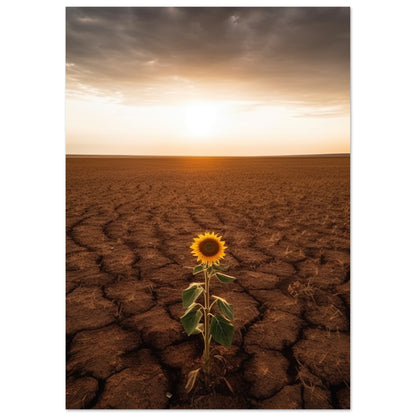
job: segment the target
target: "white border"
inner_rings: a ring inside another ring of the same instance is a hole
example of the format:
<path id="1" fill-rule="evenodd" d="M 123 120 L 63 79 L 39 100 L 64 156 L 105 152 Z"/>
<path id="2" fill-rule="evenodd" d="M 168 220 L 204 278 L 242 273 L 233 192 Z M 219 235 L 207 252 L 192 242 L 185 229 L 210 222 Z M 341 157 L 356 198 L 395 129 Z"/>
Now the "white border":
<path id="1" fill-rule="evenodd" d="M 166 6 L 192 5 L 295 6 L 351 6 L 352 38 L 352 370 L 352 414 L 409 414 L 413 407 L 416 344 L 413 337 L 415 272 L 413 260 L 416 230 L 415 216 L 414 121 L 415 73 L 414 46 L 415 34 L 413 1 L 290 1 L 226 2 L 213 0 L 209 2 L 153 1 L 151 5 Z M 84 2 L 26 1 L 3 3 L 0 33 L 2 55 L 1 82 L 2 121 L 0 126 L 1 148 L 1 221 L 2 285 L 1 289 L 2 347 L 0 373 L 2 387 L 1 414 L 61 415 L 65 413 L 64 269 L 65 213 L 64 78 L 65 6 L 85 6 Z M 88 6 L 149 6 L 150 2 L 128 1 L 88 1 Z M 338 411 L 317 411 L 313 413 L 331 414 Z M 278 411 L 281 416 L 294 411 Z"/>

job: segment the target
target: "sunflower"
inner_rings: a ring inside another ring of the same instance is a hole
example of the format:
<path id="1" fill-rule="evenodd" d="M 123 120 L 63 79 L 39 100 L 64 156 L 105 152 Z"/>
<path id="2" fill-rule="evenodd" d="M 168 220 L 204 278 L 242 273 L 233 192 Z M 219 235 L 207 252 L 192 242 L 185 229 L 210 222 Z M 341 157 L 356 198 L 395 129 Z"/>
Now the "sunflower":
<path id="1" fill-rule="evenodd" d="M 225 256 L 225 249 L 227 248 L 224 241 L 221 241 L 221 236 L 212 232 L 205 232 L 205 234 L 201 234 L 196 238 L 194 238 L 194 243 L 190 247 L 192 250 L 192 254 L 197 257 L 197 260 L 210 265 L 217 262 Z"/>

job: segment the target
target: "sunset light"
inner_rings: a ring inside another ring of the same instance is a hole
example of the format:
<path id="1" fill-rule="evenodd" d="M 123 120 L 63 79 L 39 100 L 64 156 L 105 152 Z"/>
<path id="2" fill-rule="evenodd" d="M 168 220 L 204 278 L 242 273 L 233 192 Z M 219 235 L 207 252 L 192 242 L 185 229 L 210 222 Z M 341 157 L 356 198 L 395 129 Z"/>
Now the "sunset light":
<path id="1" fill-rule="evenodd" d="M 82 8 L 68 7 L 67 13 L 66 112 L 66 149 L 68 154 L 171 155 L 230 155 L 241 156 L 332 153 L 350 153 L 349 8 Z"/>
<path id="2" fill-rule="evenodd" d="M 201 139 L 206 139 L 221 132 L 221 125 L 225 122 L 220 118 L 225 116 L 220 111 L 220 106 L 210 103 L 192 103 L 184 107 L 185 115 L 185 129 L 184 134 L 192 138 Z"/>

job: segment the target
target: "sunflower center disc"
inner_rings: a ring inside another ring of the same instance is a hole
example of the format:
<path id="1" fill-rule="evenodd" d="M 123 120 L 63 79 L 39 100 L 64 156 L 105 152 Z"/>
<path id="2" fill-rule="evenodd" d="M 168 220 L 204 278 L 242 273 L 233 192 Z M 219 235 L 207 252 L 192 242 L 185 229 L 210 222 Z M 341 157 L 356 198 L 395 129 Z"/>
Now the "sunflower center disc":
<path id="1" fill-rule="evenodd" d="M 216 240 L 212 239 L 205 239 L 204 241 L 200 242 L 199 249 L 202 254 L 208 257 L 214 256 L 218 253 L 220 248 L 218 243 Z"/>

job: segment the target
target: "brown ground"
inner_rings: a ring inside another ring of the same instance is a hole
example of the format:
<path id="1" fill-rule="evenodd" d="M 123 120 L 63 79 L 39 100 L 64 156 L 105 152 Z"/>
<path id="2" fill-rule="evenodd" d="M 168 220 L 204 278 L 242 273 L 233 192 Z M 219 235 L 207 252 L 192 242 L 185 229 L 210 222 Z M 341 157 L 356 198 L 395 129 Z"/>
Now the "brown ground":
<path id="1" fill-rule="evenodd" d="M 67 349 L 67 408 L 349 408 L 350 350 L 349 322 L 350 310 L 350 231 L 349 157 L 311 158 L 130 158 L 122 159 L 67 158 L 67 273 L 66 277 Z M 187 337 L 180 323 L 182 290 L 194 279 L 191 269 L 196 263 L 189 248 L 193 238 L 206 230 L 221 233 L 229 248 L 224 262 L 230 266 L 229 272 L 239 280 L 226 285 L 215 280 L 210 291 L 234 304 L 236 331 L 231 349 L 217 348 L 226 359 L 226 376 L 234 395 L 221 379 L 212 391 L 204 391 L 201 382 L 188 396 L 184 391 L 187 372 L 196 368 L 203 349 L 200 336 Z"/>

